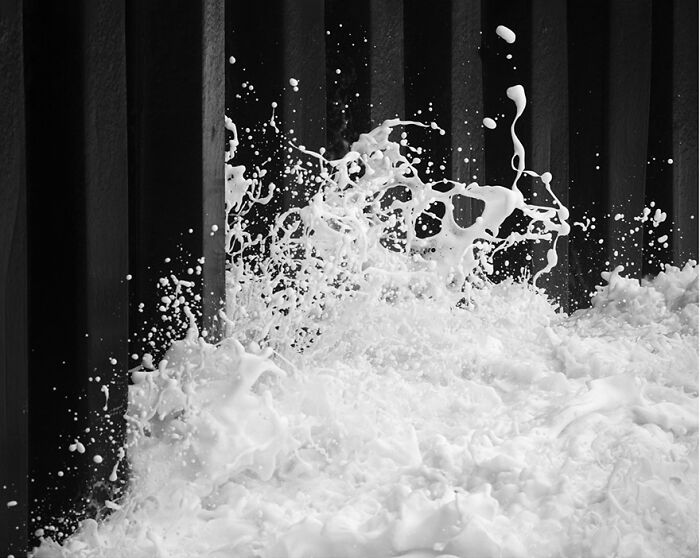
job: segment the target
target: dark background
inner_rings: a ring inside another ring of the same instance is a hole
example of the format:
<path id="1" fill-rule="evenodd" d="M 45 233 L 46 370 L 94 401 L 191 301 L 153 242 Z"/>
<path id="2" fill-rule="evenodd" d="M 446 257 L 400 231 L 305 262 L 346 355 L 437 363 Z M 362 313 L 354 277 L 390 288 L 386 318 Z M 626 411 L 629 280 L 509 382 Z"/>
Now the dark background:
<path id="1" fill-rule="evenodd" d="M 340 156 L 358 135 L 390 116 L 413 117 L 418 110 L 446 130 L 446 135 L 413 135 L 454 178 L 507 186 L 511 181 L 509 124 L 514 110 L 504 90 L 515 83 L 524 85 L 530 104 L 517 130 L 527 149 L 527 168 L 552 171 L 556 194 L 571 208 L 571 222 L 594 217 L 596 229 L 573 228 L 569 241 L 560 243 L 560 265 L 547 282 L 548 292 L 570 311 L 583 306 L 616 249 L 632 275 L 657 273 L 661 262 L 679 264 L 697 256 L 697 133 L 698 5 L 696 0 L 353 0 L 271 0 L 265 3 L 224 0 L 81 0 L 69 3 L 11 0 L 0 4 L 0 169 L 0 505 L 0 552 L 20 553 L 34 529 L 50 526 L 65 534 L 86 514 L 95 514 L 105 496 L 118 494 L 120 486 L 104 482 L 115 462 L 115 449 L 121 445 L 130 354 L 156 350 L 179 331 L 177 322 L 162 328 L 157 279 L 172 272 L 181 275 L 201 257 L 206 257 L 194 290 L 202 295 L 201 324 L 215 341 L 218 334 L 217 313 L 223 292 L 223 110 L 242 128 L 257 127 L 271 116 L 271 102 L 279 102 L 277 121 L 304 145 Z M 605 216 L 621 212 L 629 219 L 653 200 L 670 217 L 653 235 L 669 234 L 668 249 L 656 244 L 643 227 L 621 240 L 620 223 Z M 267 153 L 279 159 L 280 142 L 262 130 L 256 157 L 243 141 L 238 160 L 249 165 Z M 516 31 L 517 42 L 509 46 L 494 33 L 501 23 Z M 89 446 L 85 456 L 66 451 L 76 435 Z M 503 114 L 495 131 L 484 131 L 481 118 Z M 479 214 L 477 205 L 463 207 L 465 223 Z M 102 412 L 104 383 L 110 386 L 109 411 Z M 508 257 L 528 266 L 522 250 Z M 290 76 L 300 80 L 299 93 L 288 86 Z M 106 458 L 100 467 L 89 459 L 97 452 Z M 287 186 L 279 160 L 272 169 Z M 528 193 L 537 192 L 538 184 L 523 184 Z M 295 202 L 289 194 L 273 207 Z M 218 224 L 220 233 L 209 236 L 211 224 Z M 148 338 L 154 323 L 161 334 Z"/>

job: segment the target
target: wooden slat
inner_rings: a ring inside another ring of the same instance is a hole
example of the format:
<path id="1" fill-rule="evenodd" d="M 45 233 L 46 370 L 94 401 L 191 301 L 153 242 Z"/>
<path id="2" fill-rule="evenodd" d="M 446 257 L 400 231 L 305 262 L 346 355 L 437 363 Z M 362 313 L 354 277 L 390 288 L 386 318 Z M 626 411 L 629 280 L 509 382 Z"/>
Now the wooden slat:
<path id="1" fill-rule="evenodd" d="M 88 347 L 91 343 L 87 329 L 86 223 L 84 93 L 84 35 L 82 2 L 45 4 L 40 0 L 24 0 L 25 110 L 26 117 L 29 268 L 29 437 L 30 441 L 29 468 L 30 534 L 37 528 L 54 527 L 64 532 L 84 513 L 84 500 L 91 485 L 88 456 L 67 452 L 68 446 L 76 436 L 88 443 L 83 429 L 91 427 L 90 403 L 85 396 L 93 372 L 88 370 Z"/>
<path id="2" fill-rule="evenodd" d="M 481 0 L 452 0 L 451 85 L 452 109 L 451 120 L 452 178 L 467 183 L 474 181 L 482 185 L 485 183 L 485 165 L 483 116 L 483 88 L 482 63 L 479 51 L 481 43 Z M 478 204 L 472 200 L 464 199 L 457 204 L 455 218 L 460 225 L 469 226 L 481 212 Z"/>
<path id="3" fill-rule="evenodd" d="M 0 449 L 0 549 L 7 554 L 22 555 L 26 551 L 28 498 L 28 434 L 27 417 L 28 381 L 27 250 L 27 222 L 25 164 L 25 144 L 22 0 L 13 0 L 0 5 L 0 74 L 4 77 L 0 81 L 0 125 L 3 131 L 0 140 L 0 166 L 3 170 L 0 176 Z M 18 504 L 11 508 L 5 504 L 15 500 Z"/>
<path id="4" fill-rule="evenodd" d="M 569 116 L 570 182 L 569 201 L 571 230 L 569 245 L 569 277 L 571 310 L 590 306 L 590 294 L 600 282 L 600 272 L 605 270 L 607 232 L 603 225 L 602 216 L 605 212 L 607 184 L 606 115 L 606 80 L 608 57 L 607 0 L 572 0 L 568 3 L 569 101 Z M 594 217 L 598 220 L 584 229 L 574 223 L 583 223 Z"/>
<path id="5" fill-rule="evenodd" d="M 124 428 L 123 415 L 126 409 L 128 377 L 128 294 L 126 276 L 128 271 L 128 194 L 125 17 L 124 3 L 107 0 L 88 0 L 83 3 L 82 95 L 84 142 L 84 208 L 85 214 L 83 276 L 85 291 L 86 370 L 86 376 L 99 376 L 101 381 L 87 383 L 87 409 L 92 436 L 97 440 L 88 447 L 90 455 L 100 455 L 105 459 L 100 465 L 88 462 L 92 470 L 91 481 L 98 485 L 93 495 L 101 505 L 105 497 L 113 495 L 108 478 L 117 460 L 117 449 L 123 444 Z M 109 389 L 108 411 L 104 411 L 105 395 L 101 390 L 105 384 Z"/>
<path id="6" fill-rule="evenodd" d="M 371 77 L 370 88 L 371 118 L 372 124 L 376 126 L 386 119 L 396 117 L 405 118 L 404 63 L 404 27 L 403 0 L 390 0 L 380 1 L 370 0 L 370 30 L 369 34 L 370 48 L 370 67 Z"/>
<path id="7" fill-rule="evenodd" d="M 370 2 L 366 0 L 359 0 L 350 4 L 345 0 L 326 0 L 325 5 L 326 50 L 327 136 L 328 157 L 338 158 L 344 155 L 359 135 L 370 130 L 370 76 L 369 59 L 371 47 L 368 39 Z"/>
<path id="8" fill-rule="evenodd" d="M 222 163 L 222 147 L 224 143 L 224 127 L 221 119 L 225 111 L 225 13 L 224 0 L 202 0 L 201 71 L 201 109 L 202 167 L 201 171 L 203 224 L 202 253 L 205 259 L 203 266 L 203 327 L 210 341 L 218 341 L 224 332 L 218 314 L 225 302 L 225 240 L 224 170 Z M 212 235 L 214 227 L 219 229 Z"/>
<path id="9" fill-rule="evenodd" d="M 673 261 L 672 233 L 673 193 L 673 166 L 668 164 L 668 159 L 673 156 L 672 102 L 673 76 L 673 12 L 668 3 L 652 1 L 652 51 L 649 123 L 645 188 L 645 206 L 660 209 L 668 213 L 668 220 L 655 228 L 648 222 L 644 227 L 642 272 L 643 276 L 659 274 L 663 265 Z M 657 239 L 663 235 L 669 236 L 667 243 L 659 243 Z"/>
<path id="10" fill-rule="evenodd" d="M 422 3 L 415 1 L 404 1 L 404 80 L 407 118 L 430 124 L 435 121 L 443 130 L 444 136 L 429 128 L 408 128 L 408 139 L 415 146 L 419 146 L 424 150 L 416 167 L 424 179 L 438 181 L 449 176 L 451 167 L 451 115 L 452 110 L 450 84 L 452 75 L 450 62 L 451 6 L 449 2 L 437 3 L 427 11 Z M 438 231 L 439 221 L 429 216 L 432 214 L 439 218 L 444 215 L 445 207 L 441 204 L 434 204 L 416 220 L 416 231 L 419 236 L 430 236 Z M 447 190 L 449 186 L 441 184 L 440 188 Z"/>
<path id="11" fill-rule="evenodd" d="M 133 310 L 131 324 L 133 352 L 141 354 L 146 350 L 159 356 L 169 340 L 161 335 L 156 341 L 156 350 L 142 343 L 144 334 L 153 324 L 163 330 L 159 317 L 156 284 L 159 278 L 173 273 L 196 283 L 196 290 L 202 294 L 203 324 L 211 341 L 220 336 L 217 314 L 224 297 L 224 185 L 222 167 L 223 151 L 224 75 L 224 25 L 223 0 L 176 1 L 160 0 L 146 3 L 134 0 L 127 1 L 127 32 L 129 107 L 130 209 L 133 218 L 130 224 L 130 244 L 133 248 L 129 264 L 133 275 L 130 304 Z M 196 268 L 201 257 L 205 257 L 201 275 L 188 275 L 187 268 Z M 135 312 L 140 302 L 145 304 L 143 313 Z M 212 236 L 211 225 L 217 225 L 218 231 Z"/>
<path id="12" fill-rule="evenodd" d="M 641 229 L 637 232 L 629 232 L 633 225 L 632 217 L 641 215 L 644 205 L 644 189 L 647 161 L 647 149 L 650 93 L 652 0 L 613 0 L 609 3 L 610 59 L 608 73 L 608 166 L 606 170 L 608 179 L 608 211 L 611 215 L 608 230 L 608 259 L 614 265 L 623 264 L 627 274 L 640 276 L 642 268 L 642 253 L 643 235 Z M 625 213 L 626 220 L 614 220 L 615 213 Z"/>
<path id="13" fill-rule="evenodd" d="M 673 240 L 674 264 L 683 265 L 689 258 L 698 259 L 698 12 L 698 3 L 694 0 L 674 0 L 672 5 L 673 13 L 673 185 L 673 219 L 674 223 Z"/>
<path id="14" fill-rule="evenodd" d="M 275 121 L 279 130 L 282 119 L 282 92 L 285 82 L 283 74 L 283 43 L 282 0 L 276 0 L 265 5 L 264 11 L 257 3 L 240 2 L 236 0 L 226 0 L 225 10 L 226 54 L 227 62 L 233 57 L 234 63 L 226 62 L 226 111 L 239 130 L 252 129 L 254 138 L 252 142 L 242 135 L 233 163 L 251 169 L 265 161 L 266 179 L 278 185 L 283 184 L 283 140 L 268 123 L 271 116 L 273 102 L 278 105 L 275 111 Z M 279 195 L 266 205 L 254 208 L 248 216 L 248 229 L 254 237 L 260 234 L 265 235 L 274 217 L 281 211 L 283 201 Z M 244 82 L 248 88 L 252 84 L 255 91 L 246 90 L 243 86 Z M 264 34 L 267 40 L 260 41 L 259 37 Z"/>
<path id="15" fill-rule="evenodd" d="M 553 175 L 552 190 L 564 205 L 568 207 L 569 177 L 569 141 L 568 70 L 567 41 L 567 4 L 559 0 L 532 0 L 531 69 L 532 75 L 529 95 L 531 116 L 531 149 L 532 169 L 539 173 L 547 171 Z M 568 310 L 568 237 L 560 237 L 557 245 L 558 265 L 537 283 L 545 287 L 549 296 L 556 299 L 564 310 Z M 546 252 L 549 247 L 539 243 L 533 247 L 533 258 L 536 270 L 546 265 Z M 538 180 L 533 187 L 533 194 L 538 194 L 532 201 L 545 200 L 550 204 L 550 196 Z"/>
<path id="16" fill-rule="evenodd" d="M 293 130 L 292 138 L 297 144 L 316 150 L 326 145 L 326 98 L 324 0 L 283 0 L 283 67 L 285 86 L 283 97 L 283 124 L 285 133 Z M 292 193 L 300 188 L 293 179 L 285 178 L 284 205 L 287 207 L 302 200 L 293 201 Z M 298 82 L 298 91 L 294 91 L 288 80 L 295 78 Z M 296 159 L 298 154 L 293 153 L 291 158 Z"/>
<path id="17" fill-rule="evenodd" d="M 409 130 L 409 138 L 415 138 L 416 144 L 432 151 L 423 158 L 427 163 L 428 155 L 435 165 L 430 178 L 437 179 L 450 174 L 450 146 L 452 109 L 451 88 L 452 73 L 450 52 L 451 48 L 451 4 L 447 2 L 436 2 L 429 10 L 425 10 L 425 4 L 416 0 L 406 0 L 404 4 L 404 74 L 406 117 L 428 123 L 435 121 L 445 132 L 444 136 L 426 129 Z M 445 172 L 437 168 L 445 157 Z"/>
<path id="18" fill-rule="evenodd" d="M 425 4 L 416 0 L 405 0 L 404 5 L 404 73 L 406 117 L 430 124 L 434 122 L 442 128 L 444 136 L 429 128 L 408 128 L 408 138 L 411 143 L 424 149 L 420 163 L 415 166 L 426 180 L 438 181 L 451 175 L 451 118 L 452 114 L 451 91 L 451 62 L 449 54 L 451 47 L 451 6 L 450 2 L 436 3 L 429 10 L 425 10 Z M 432 205 L 416 222 L 416 229 L 419 236 L 437 233 L 440 222 L 429 215 L 433 214 L 439 218 L 444 215 L 445 207 L 441 203 Z M 440 185 L 440 189 L 449 190 L 449 185 Z"/>

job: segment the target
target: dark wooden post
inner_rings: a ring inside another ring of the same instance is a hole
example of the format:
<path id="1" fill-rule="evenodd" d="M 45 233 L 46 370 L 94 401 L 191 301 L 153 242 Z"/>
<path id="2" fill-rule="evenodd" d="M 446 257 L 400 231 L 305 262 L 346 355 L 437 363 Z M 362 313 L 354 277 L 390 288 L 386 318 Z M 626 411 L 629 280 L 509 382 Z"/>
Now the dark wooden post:
<path id="1" fill-rule="evenodd" d="M 291 136 L 297 144 L 316 150 L 326 145 L 326 100 L 324 0 L 283 0 L 283 66 L 284 80 L 283 107 L 283 124 L 285 133 L 293 130 Z M 292 193 L 299 188 L 292 177 L 285 177 L 284 206 L 294 205 Z M 298 81 L 297 92 L 290 80 Z M 296 159 L 296 153 L 291 153 L 292 159 Z"/>
<path id="2" fill-rule="evenodd" d="M 117 459 L 116 450 L 123 442 L 124 423 L 123 418 L 127 396 L 128 344 L 128 293 L 126 276 L 128 272 L 128 193 L 125 8 L 123 3 L 109 0 L 86 0 L 83 4 L 83 72 L 82 95 L 83 103 L 85 239 L 82 274 L 85 286 L 86 376 L 100 377 L 102 381 L 88 382 L 87 409 L 95 442 L 90 449 L 90 453 L 105 458 L 101 465 L 93 464 L 95 481 L 105 483 Z M 109 389 L 109 403 L 104 411 L 105 395 L 101 390 L 105 384 Z"/>
<path id="3" fill-rule="evenodd" d="M 160 352 L 143 342 L 150 327 L 160 323 L 156 301 L 158 279 L 173 273 L 180 278 L 194 281 L 202 297 L 203 329 L 210 341 L 220 339 L 218 312 L 224 300 L 224 189 L 223 166 L 224 134 L 224 0 L 159 0 L 151 2 L 127 0 L 127 34 L 129 102 L 130 211 L 137 219 L 130 225 L 130 268 L 134 277 L 131 286 L 131 329 L 134 353 Z M 151 339 L 158 347 L 166 344 L 168 338 Z M 148 303 L 143 314 L 135 312 L 140 303 Z"/>
<path id="4" fill-rule="evenodd" d="M 682 265 L 690 258 L 698 259 L 698 62 L 698 3 L 694 0 L 673 0 L 673 99 L 672 103 L 673 121 L 673 260 L 676 265 Z"/>
<path id="5" fill-rule="evenodd" d="M 666 2 L 652 2 L 652 50 L 648 141 L 645 189 L 645 206 L 667 212 L 668 217 L 665 223 L 655 227 L 648 223 L 644 226 L 642 275 L 657 275 L 662 265 L 673 261 L 673 165 L 668 164 L 668 159 L 673 157 L 673 120 L 672 116 L 673 94 L 673 11 Z M 664 235 L 668 237 L 667 242 L 661 243 L 656 240 Z"/>
<path id="6" fill-rule="evenodd" d="M 202 0 L 201 72 L 199 73 L 201 90 L 200 96 L 201 118 L 202 200 L 202 220 L 203 224 L 202 251 L 204 259 L 203 270 L 203 327 L 207 332 L 210 340 L 215 341 L 221 338 L 223 331 L 218 315 L 225 302 L 225 280 L 224 275 L 225 261 L 224 170 L 222 152 L 225 134 L 222 119 L 225 109 L 225 0 Z"/>
<path id="7" fill-rule="evenodd" d="M 569 177 L 569 116 L 568 93 L 567 18 L 567 3 L 560 0 L 533 0 L 532 5 L 531 57 L 532 73 L 529 96 L 531 115 L 531 154 L 533 170 L 539 173 L 547 171 L 553 175 L 552 190 L 564 205 L 568 207 Z M 548 295 L 558 300 L 563 310 L 568 310 L 568 237 L 560 237 L 557 244 L 558 265 L 548 274 L 543 276 L 539 284 L 547 289 Z M 533 247 L 533 257 L 538 266 L 546 265 L 546 246 L 538 244 Z M 533 187 L 534 203 L 551 198 L 539 181 Z"/>
<path id="8" fill-rule="evenodd" d="M 451 4 L 447 2 L 436 2 L 426 11 L 424 3 L 416 0 L 405 0 L 403 8 L 404 18 L 404 74 L 406 119 L 414 119 L 427 123 L 435 122 L 445 131 L 444 135 L 428 129 L 413 129 L 409 131 L 409 138 L 416 138 L 416 143 L 429 150 L 423 158 L 425 163 L 430 159 L 434 164 L 432 170 L 422 163 L 419 167 L 427 179 L 437 180 L 451 175 L 451 126 L 452 108 L 451 85 L 452 73 L 450 52 L 451 48 Z"/>
<path id="9" fill-rule="evenodd" d="M 380 1 L 370 0 L 370 30 L 369 34 L 370 46 L 370 89 L 371 117 L 372 125 L 377 125 L 387 118 L 399 117 L 405 118 L 404 67 L 404 23 L 403 0 L 390 0 Z"/>
<path id="10" fill-rule="evenodd" d="M 325 0 L 326 54 L 326 94 L 327 100 L 326 125 L 328 157 L 340 157 L 346 153 L 349 147 L 361 134 L 370 131 L 370 75 L 369 60 L 371 48 L 369 40 L 369 20 L 370 0 L 360 0 L 350 3 L 343 0 Z"/>
<path id="11" fill-rule="evenodd" d="M 25 143 L 22 0 L 11 0 L 0 5 L 0 96 L 0 125 L 3 131 L 0 137 L 0 270 L 0 449 L 0 552 L 20 556 L 26 551 L 28 498 L 28 433 L 27 416 L 28 394 L 27 237 L 27 206 L 25 174 Z M 9 506 L 8 502 L 16 502 L 16 506 Z"/>
<path id="12" fill-rule="evenodd" d="M 607 209 L 610 214 L 608 233 L 608 258 L 612 265 L 623 264 L 627 274 L 639 276 L 642 269 L 643 247 L 643 233 L 640 226 L 637 232 L 632 217 L 641 215 L 644 205 L 644 187 L 646 174 L 651 72 L 651 43 L 652 7 L 651 0 L 612 0 L 609 5 L 610 61 L 608 71 L 608 119 L 607 150 L 608 204 Z M 614 220 L 616 213 L 625 213 L 625 219 Z"/>
<path id="13" fill-rule="evenodd" d="M 452 100 L 451 128 L 452 178 L 467 183 L 475 181 L 481 185 L 485 183 L 485 164 L 483 118 L 483 82 L 481 57 L 479 51 L 481 43 L 481 0 L 452 0 L 451 92 Z M 456 206 L 455 218 L 461 226 L 471 225 L 480 213 L 477 203 L 472 200 L 463 199 Z"/>
<path id="14" fill-rule="evenodd" d="M 569 243 L 570 296 L 571 310 L 590 306 L 590 294 L 600 282 L 600 272 L 605 270 L 607 232 L 600 217 L 605 211 L 607 191 L 607 175 L 605 171 L 608 165 L 606 131 L 606 79 L 608 60 L 608 0 L 570 0 L 567 5 L 567 21 L 569 60 L 569 114 L 570 186 L 569 197 L 572 227 Z M 596 222 L 583 229 L 574 222 L 584 223 L 592 218 L 596 218 Z"/>
<path id="15" fill-rule="evenodd" d="M 57 529 L 46 533 L 61 538 L 80 517 L 93 512 L 121 486 L 108 480 L 123 440 L 128 361 L 127 344 L 128 179 L 126 101 L 125 16 L 123 3 L 104 0 L 56 4 L 25 0 L 24 6 L 29 244 L 30 395 L 29 404 L 31 530 L 48 527 Z M 69 445 L 77 438 L 85 445 L 85 453 L 69 452 Z"/>

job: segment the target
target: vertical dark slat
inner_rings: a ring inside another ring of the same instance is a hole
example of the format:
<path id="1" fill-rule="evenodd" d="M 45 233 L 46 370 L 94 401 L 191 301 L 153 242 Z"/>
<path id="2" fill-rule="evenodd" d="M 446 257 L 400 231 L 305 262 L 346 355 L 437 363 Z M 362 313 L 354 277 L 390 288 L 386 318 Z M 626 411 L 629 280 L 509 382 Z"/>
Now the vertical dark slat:
<path id="1" fill-rule="evenodd" d="M 548 171 L 553 175 L 552 190 L 564 205 L 568 207 L 569 177 L 569 123 L 568 86 L 567 27 L 567 5 L 560 0 L 532 0 L 531 69 L 532 75 L 530 89 L 532 169 L 539 173 Z M 568 310 L 568 237 L 559 237 L 557 247 L 558 265 L 541 279 L 538 284 L 545 287 L 549 296 L 556 299 L 564 310 Z M 533 247 L 533 258 L 536 270 L 546 264 L 546 252 L 549 246 L 538 244 Z M 541 182 L 536 181 L 533 187 L 533 201 L 546 200 L 549 206 L 550 197 Z"/>
<path id="2" fill-rule="evenodd" d="M 350 146 L 361 134 L 370 131 L 370 71 L 369 66 L 370 44 L 368 39 L 369 31 L 369 0 L 364 0 L 348 3 L 344 0 L 327 0 L 325 4 L 327 120 L 327 141 L 328 157 L 339 158 L 347 152 Z"/>
<path id="3" fill-rule="evenodd" d="M 642 273 L 656 275 L 661 269 L 662 265 L 673 261 L 672 231 L 673 195 L 673 166 L 668 164 L 668 159 L 673 156 L 673 128 L 672 124 L 673 86 L 672 72 L 673 68 L 673 11 L 665 0 L 652 0 L 652 50 L 650 96 L 650 108 L 645 189 L 645 206 L 660 209 L 668 214 L 668 220 L 655 228 L 648 223 L 644 228 Z M 665 234 L 669 239 L 665 244 L 657 241 Z"/>
<path id="4" fill-rule="evenodd" d="M 230 116 L 234 121 L 251 128 L 270 118 L 271 110 L 270 102 L 280 101 L 282 89 L 287 84 L 283 77 L 283 0 L 275 0 L 261 8 L 259 4 L 232 0 L 225 0 L 225 45 L 227 61 L 233 56 L 234 63 L 227 62 L 225 67 L 226 81 L 226 108 Z M 245 94 L 243 83 L 254 86 L 254 102 L 250 102 L 250 95 Z M 258 40 L 263 32 L 267 39 L 263 41 Z M 242 142 L 240 148 L 245 148 L 246 142 Z M 251 44 L 255 44 L 255 48 L 251 48 Z"/>
<path id="5" fill-rule="evenodd" d="M 396 117 L 405 118 L 404 62 L 404 23 L 403 0 L 386 0 L 382 1 L 370 0 L 370 30 L 369 34 L 370 48 L 370 67 L 371 77 L 370 88 L 371 118 L 372 124 L 376 126 L 386 119 Z"/>
<path id="6" fill-rule="evenodd" d="M 410 134 L 415 137 L 425 137 L 426 144 L 420 144 L 425 147 L 429 144 L 433 152 L 432 158 L 435 164 L 444 157 L 448 159 L 446 168 L 450 169 L 449 160 L 451 121 L 451 60 L 449 55 L 451 46 L 451 4 L 447 2 L 437 3 L 429 10 L 425 10 L 425 5 L 417 0 L 405 0 L 404 5 L 404 70 L 406 93 L 406 117 L 429 123 L 434 120 L 446 131 L 445 136 L 432 131 L 411 130 Z M 442 176 L 450 173 L 434 169 L 436 174 Z M 419 109 L 422 113 L 417 115 Z"/>
<path id="7" fill-rule="evenodd" d="M 642 253 L 643 235 L 641 229 L 635 232 L 632 217 L 641 215 L 644 205 L 644 189 L 646 171 L 651 71 L 651 0 L 612 0 L 609 5 L 610 59 L 608 71 L 608 169 L 608 211 L 610 215 L 608 231 L 608 258 L 612 265 L 623 264 L 628 275 L 640 276 L 642 268 Z M 614 220 L 615 213 L 625 213 L 626 220 Z"/>
<path id="8" fill-rule="evenodd" d="M 607 0 L 569 0 L 567 5 L 568 15 L 567 19 L 569 68 L 569 120 L 570 182 L 569 201 L 571 230 L 569 244 L 569 285 L 571 310 L 590 306 L 590 294 L 600 281 L 600 272 L 605 270 L 606 253 L 605 248 L 606 233 L 604 229 L 602 217 L 605 212 L 607 192 L 607 176 L 604 170 L 608 164 L 606 146 L 607 122 L 607 84 L 606 79 L 608 59 Z M 584 229 L 574 223 L 583 223 L 592 218 L 596 218 L 595 222 Z"/>
<path id="9" fill-rule="evenodd" d="M 88 345 L 86 317 L 85 237 L 86 221 L 85 163 L 83 57 L 84 29 L 82 3 L 47 4 L 39 0 L 24 0 L 25 72 L 29 266 L 29 437 L 31 441 L 29 459 L 30 531 L 50 526 L 66 533 L 85 512 L 85 500 L 90 488 L 89 464 L 87 457 L 67 452 L 68 446 L 77 435 L 85 442 L 84 429 L 90 426 L 89 403 L 85 395 L 88 388 Z M 56 474 L 59 470 L 65 473 L 60 479 Z"/>
<path id="10" fill-rule="evenodd" d="M 134 219 L 130 227 L 130 244 L 133 248 L 129 264 L 134 278 L 131 288 L 133 351 L 140 354 L 147 351 L 159 356 L 170 339 L 162 335 L 154 340 L 156 347 L 145 345 L 142 340 L 151 325 L 163 329 L 159 318 L 156 285 L 159 278 L 174 273 L 178 276 L 196 282 L 196 291 L 202 294 L 203 324 L 209 340 L 219 339 L 218 314 L 224 291 L 224 184 L 222 170 L 223 148 L 224 78 L 223 72 L 224 26 L 223 0 L 141 2 L 129 0 L 127 4 L 127 31 L 129 102 L 130 211 Z M 202 275 L 189 275 L 186 270 L 197 266 L 203 256 Z M 139 303 L 146 303 L 143 314 L 135 312 Z M 217 225 L 218 229 L 212 236 L 211 225 Z M 181 323 L 176 335 L 183 331 L 185 323 Z"/>
<path id="11" fill-rule="evenodd" d="M 283 183 L 284 152 L 282 139 L 268 123 L 271 116 L 273 101 L 281 107 L 282 91 L 284 86 L 282 0 L 267 3 L 264 10 L 259 4 L 227 0 L 225 8 L 226 26 L 226 60 L 233 58 L 234 63 L 226 63 L 226 106 L 227 114 L 242 133 L 247 127 L 254 131 L 254 142 L 241 134 L 241 142 L 236 151 L 232 164 L 245 166 L 250 170 L 263 161 L 269 161 L 265 166 L 268 181 L 279 185 Z M 266 233 L 271 220 L 281 211 L 283 201 L 279 195 L 266 206 L 254 208 L 247 217 L 253 236 Z M 278 107 L 275 113 L 278 130 L 282 119 L 282 109 Z M 247 91 L 243 85 L 255 87 L 253 92 Z M 260 41 L 260 35 L 265 35 L 266 40 Z"/>
<path id="12" fill-rule="evenodd" d="M 25 51 L 29 209 L 30 328 L 32 343 L 30 357 L 30 486 L 32 530 L 49 526 L 59 530 L 46 532 L 61 539 L 84 515 L 93 515 L 121 485 L 107 481 L 123 436 L 122 415 L 126 408 L 127 324 L 127 172 L 126 95 L 124 6 L 117 2 L 78 2 L 61 6 L 29 1 L 25 2 Z M 88 449 L 84 455 L 68 453 L 68 446 L 74 437 L 80 439 Z M 105 397 L 101 386 L 109 386 L 109 407 L 104 411 Z M 104 458 L 100 465 L 91 459 L 98 454 Z"/>
<path id="13" fill-rule="evenodd" d="M 283 97 L 283 123 L 285 132 L 293 130 L 292 138 L 297 144 L 316 150 L 326 145 L 326 98 L 324 0 L 283 0 L 283 62 L 285 85 Z M 294 193 L 300 186 L 288 177 L 285 181 L 284 204 L 287 207 L 293 204 Z M 294 91 L 289 81 L 292 77 L 298 81 L 298 91 Z M 292 158 L 296 160 L 296 153 L 292 153 Z"/>
<path id="14" fill-rule="evenodd" d="M 225 238 L 224 167 L 222 163 L 222 151 L 224 143 L 224 128 L 222 121 L 225 110 L 225 11 L 224 0 L 202 0 L 201 68 L 201 107 L 202 167 L 201 171 L 203 226 L 202 253 L 204 257 L 203 272 L 203 327 L 211 341 L 219 341 L 224 330 L 218 316 L 225 300 Z"/>
<path id="15" fill-rule="evenodd" d="M 409 128 L 407 132 L 411 143 L 424 149 L 420 163 L 415 166 L 426 180 L 437 181 L 449 177 L 451 170 L 451 62 L 449 54 L 451 45 L 451 6 L 449 2 L 437 3 L 427 10 L 422 2 L 415 0 L 405 0 L 404 5 L 404 66 L 406 117 L 426 123 L 436 122 L 444 131 L 444 136 L 429 128 Z M 440 223 L 429 215 L 441 218 L 446 210 L 443 204 L 435 203 L 416 221 L 417 234 L 428 236 L 437 232 Z M 450 189 L 446 184 L 439 188 Z"/>
<path id="16" fill-rule="evenodd" d="M 100 464 L 91 463 L 92 481 L 104 487 L 100 493 L 95 493 L 98 507 L 111 493 L 108 478 L 117 458 L 116 449 L 122 445 L 124 428 L 123 417 L 127 401 L 128 340 L 128 294 L 126 277 L 128 269 L 128 174 L 127 151 L 125 17 L 124 3 L 107 0 L 88 0 L 83 3 L 83 62 L 84 204 L 85 217 L 83 274 L 85 288 L 86 376 L 99 376 L 101 381 L 88 383 L 87 403 L 91 434 L 97 441 L 88 448 L 90 455 L 101 455 L 105 460 Z M 104 412 L 105 396 L 101 389 L 106 384 L 109 388 L 109 409 Z M 109 359 L 117 359 L 113 366 Z"/>
<path id="17" fill-rule="evenodd" d="M 681 265 L 691 258 L 698 260 L 698 51 L 698 3 L 694 0 L 674 0 L 673 5 L 673 214 L 674 227 L 673 240 L 674 264 Z"/>
<path id="18" fill-rule="evenodd" d="M 479 51 L 481 43 L 481 0 L 451 0 L 451 35 L 452 39 L 451 54 L 451 92 L 452 102 L 451 127 L 452 179 L 468 183 L 475 181 L 483 186 L 485 178 L 485 165 L 483 115 L 483 84 L 481 56 Z M 456 221 L 463 226 L 469 226 L 480 213 L 480 208 L 474 200 L 458 200 L 455 213 Z"/>
<path id="19" fill-rule="evenodd" d="M 28 494 L 27 486 L 28 462 L 27 389 L 28 385 L 27 246 L 27 220 L 25 168 L 25 142 L 22 1 L 14 0 L 0 5 L 0 74 L 4 77 L 0 81 L 0 125 L 3 131 L 0 141 L 0 166 L 3 170 L 0 179 L 0 449 L 0 551 L 18 556 L 26 551 L 27 529 Z M 17 505 L 11 508 L 5 504 L 10 501 L 16 501 Z"/>

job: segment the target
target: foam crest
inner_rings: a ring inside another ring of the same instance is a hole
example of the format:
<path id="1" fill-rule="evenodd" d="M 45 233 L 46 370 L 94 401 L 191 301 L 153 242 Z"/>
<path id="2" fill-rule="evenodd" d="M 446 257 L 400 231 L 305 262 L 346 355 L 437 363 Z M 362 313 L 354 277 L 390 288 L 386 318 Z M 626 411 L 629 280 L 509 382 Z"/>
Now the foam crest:
<path id="1" fill-rule="evenodd" d="M 507 95 L 515 102 L 516 112 L 511 129 L 517 167 L 511 187 L 467 184 L 449 180 L 424 181 L 412 161 L 411 153 L 421 151 L 404 140 L 397 142 L 390 139 L 397 127 L 429 126 L 414 121 L 388 120 L 353 143 L 349 152 L 338 160 L 327 160 L 323 154 L 298 147 L 299 151 L 314 161 L 316 171 L 309 175 L 308 168 L 296 175 L 294 187 L 315 189 L 307 205 L 289 209 L 277 218 L 267 234 L 253 238 L 240 215 L 243 204 L 267 203 L 273 188 L 263 198 L 261 182 L 244 179 L 245 168 L 228 166 L 234 193 L 227 207 L 234 212 L 229 238 L 233 265 L 229 277 L 233 297 L 229 299 L 228 319 L 231 331 L 240 331 L 242 322 L 246 324 L 248 338 L 257 342 L 306 345 L 313 339 L 340 299 L 357 296 L 398 296 L 441 297 L 451 299 L 453 304 L 469 296 L 472 287 L 482 285 L 493 271 L 493 255 L 520 242 L 549 242 L 546 265 L 535 275 L 535 279 L 556 265 L 556 240 L 569 232 L 568 211 L 551 191 L 551 173 L 538 174 L 524 168 L 524 148 L 517 135 L 514 126 L 526 107 L 526 99 L 522 85 L 510 88 Z M 517 184 L 523 174 L 542 180 L 552 199 L 552 207 L 527 202 Z M 457 205 L 465 198 L 480 200 L 485 208 L 468 227 L 458 224 L 455 217 Z M 517 212 L 528 220 L 524 231 L 501 235 L 505 221 Z M 256 303 L 257 324 L 250 321 L 252 303 Z M 427 231 L 426 220 L 433 224 Z"/>

